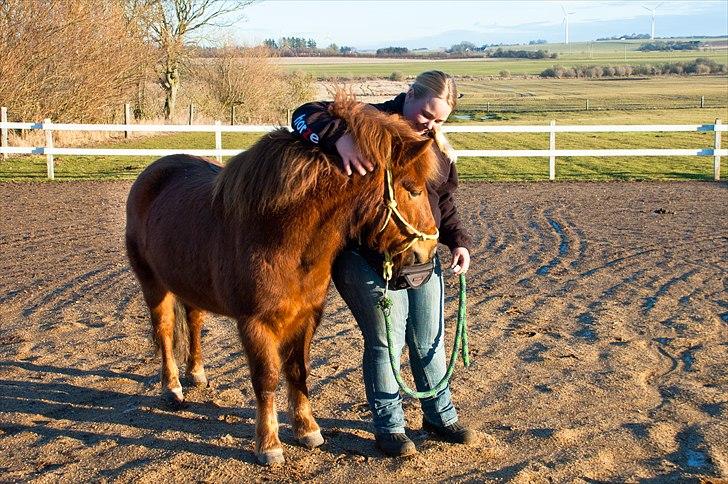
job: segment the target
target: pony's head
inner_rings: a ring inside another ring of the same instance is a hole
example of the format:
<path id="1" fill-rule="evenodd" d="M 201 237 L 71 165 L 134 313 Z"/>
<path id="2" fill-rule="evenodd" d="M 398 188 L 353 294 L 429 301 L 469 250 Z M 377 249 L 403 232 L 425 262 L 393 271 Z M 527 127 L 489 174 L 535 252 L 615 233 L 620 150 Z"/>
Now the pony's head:
<path id="1" fill-rule="evenodd" d="M 353 96 L 339 93 L 330 108 L 332 115 L 346 120 L 349 131 L 364 157 L 375 165 L 374 172 L 362 178 L 374 184 L 371 191 L 377 196 L 367 196 L 367 202 L 359 209 L 363 213 L 377 213 L 362 233 L 364 241 L 375 250 L 392 255 L 395 271 L 405 265 L 430 261 L 434 256 L 437 243 L 437 230 L 430 206 L 426 185 L 436 174 L 438 163 L 436 155 L 432 148 L 433 141 L 416 133 L 405 119 L 398 115 L 386 114 L 369 105 L 356 102 Z"/>

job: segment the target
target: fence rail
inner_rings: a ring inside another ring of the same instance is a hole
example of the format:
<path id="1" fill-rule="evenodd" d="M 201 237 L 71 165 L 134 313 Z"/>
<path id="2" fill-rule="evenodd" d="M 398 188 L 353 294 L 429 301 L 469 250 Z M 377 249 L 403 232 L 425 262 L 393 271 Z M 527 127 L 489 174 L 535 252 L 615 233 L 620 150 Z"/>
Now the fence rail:
<path id="1" fill-rule="evenodd" d="M 691 97 L 685 96 L 668 96 L 644 102 L 632 101 L 621 101 L 599 98 L 577 98 L 566 100 L 545 99 L 537 97 L 520 97 L 515 100 L 507 99 L 494 99 L 490 101 L 471 101 L 462 103 L 454 115 L 459 119 L 471 119 L 483 113 L 493 114 L 504 113 L 536 113 L 559 112 L 596 111 L 633 111 L 663 109 L 681 109 L 724 108 L 728 106 L 724 97 L 716 96 Z"/>
<path id="2" fill-rule="evenodd" d="M 56 124 L 47 119 L 41 123 L 7 122 L 5 109 L 3 107 L 0 122 L 1 139 L 0 152 L 4 158 L 9 154 L 46 155 L 48 179 L 54 179 L 54 156 L 68 155 L 85 156 L 162 156 L 180 153 L 202 156 L 211 156 L 222 162 L 222 157 L 235 155 L 244 150 L 222 148 L 222 133 L 232 132 L 263 133 L 279 128 L 275 125 L 223 125 L 219 122 L 213 125 L 151 125 L 129 124 Z M 712 124 L 670 125 L 557 125 L 553 120 L 549 125 L 523 126 L 445 126 L 442 131 L 464 133 L 549 133 L 549 150 L 455 150 L 457 157 L 549 157 L 549 179 L 554 180 L 556 176 L 555 161 L 557 157 L 698 156 L 713 156 L 713 178 L 720 181 L 720 158 L 728 155 L 728 149 L 721 149 L 721 132 L 728 131 L 728 126 L 717 120 Z M 53 146 L 53 131 L 155 132 L 159 133 L 182 132 L 206 132 L 215 134 L 215 149 L 147 149 L 59 148 Z M 584 133 L 589 132 L 714 132 L 714 147 L 692 149 L 556 149 L 556 133 Z M 6 133 L 10 130 L 41 130 L 45 132 L 46 146 L 24 147 L 9 147 Z"/>

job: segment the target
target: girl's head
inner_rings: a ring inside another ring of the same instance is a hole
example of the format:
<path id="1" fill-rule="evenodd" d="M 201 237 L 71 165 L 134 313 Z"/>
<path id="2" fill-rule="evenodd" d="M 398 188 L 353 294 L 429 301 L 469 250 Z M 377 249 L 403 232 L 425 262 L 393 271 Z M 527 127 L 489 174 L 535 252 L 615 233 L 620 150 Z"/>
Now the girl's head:
<path id="1" fill-rule="evenodd" d="M 403 111 L 403 115 L 412 125 L 416 131 L 422 134 L 435 130 L 444 123 L 455 107 L 458 95 L 454 80 L 447 74 L 441 71 L 434 70 L 421 73 L 411 86 L 406 95 Z"/>

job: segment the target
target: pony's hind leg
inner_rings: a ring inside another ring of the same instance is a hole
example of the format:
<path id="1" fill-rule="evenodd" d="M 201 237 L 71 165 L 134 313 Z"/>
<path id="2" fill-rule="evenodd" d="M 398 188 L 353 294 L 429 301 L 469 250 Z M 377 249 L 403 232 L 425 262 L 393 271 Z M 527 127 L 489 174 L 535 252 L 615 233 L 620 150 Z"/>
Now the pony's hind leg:
<path id="1" fill-rule="evenodd" d="M 187 320 L 189 331 L 189 339 L 190 345 L 186 368 L 186 375 L 189 382 L 196 387 L 203 388 L 208 386 L 208 382 L 203 363 L 201 343 L 201 332 L 204 320 L 204 312 L 198 308 L 189 305 L 185 305 Z"/>
<path id="2" fill-rule="evenodd" d="M 314 418 L 311 405 L 308 396 L 307 381 L 308 371 L 308 357 L 310 344 L 313 333 L 313 325 L 309 324 L 303 331 L 287 344 L 284 353 L 283 367 L 288 386 L 288 402 L 290 419 L 293 426 L 295 437 L 301 445 L 310 449 L 316 448 L 324 443 L 320 428 Z"/>
<path id="3" fill-rule="evenodd" d="M 162 381 L 162 396 L 165 403 L 169 406 L 176 409 L 184 406 L 184 397 L 179 379 L 179 373 L 174 354 L 174 332 L 176 321 L 174 308 L 176 300 L 175 295 L 162 286 L 140 253 L 133 237 L 127 235 L 126 242 L 127 252 L 131 266 L 139 281 L 146 304 L 149 308 L 153 331 L 153 339 L 162 357 L 161 377 Z"/>
<path id="4" fill-rule="evenodd" d="M 255 453 L 257 461 L 261 464 L 266 465 L 278 464 L 284 462 L 282 446 L 278 436 L 278 425 L 277 412 L 275 406 L 275 391 L 280 377 L 280 360 L 278 350 L 279 342 L 277 336 L 270 331 L 268 327 L 256 320 L 238 320 L 238 329 L 247 357 L 250 369 L 253 388 L 256 395 L 256 432 Z"/>
<path id="5" fill-rule="evenodd" d="M 161 353 L 162 361 L 161 375 L 162 379 L 162 397 L 165 404 L 174 409 L 185 408 L 184 397 L 179 377 L 179 372 L 174 355 L 175 297 L 173 293 L 167 291 L 152 300 L 153 302 L 149 304 L 155 340 Z"/>

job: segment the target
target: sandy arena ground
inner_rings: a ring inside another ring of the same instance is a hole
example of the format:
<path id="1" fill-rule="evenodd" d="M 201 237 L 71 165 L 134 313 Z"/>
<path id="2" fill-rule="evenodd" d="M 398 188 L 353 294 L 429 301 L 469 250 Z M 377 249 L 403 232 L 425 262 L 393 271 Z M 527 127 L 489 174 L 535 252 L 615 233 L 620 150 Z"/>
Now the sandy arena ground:
<path id="1" fill-rule="evenodd" d="M 469 482 L 717 482 L 728 477 L 728 186 L 724 183 L 605 183 L 463 184 L 459 193 L 460 208 L 475 237 L 474 264 L 469 276 L 469 328 L 473 367 L 457 366 L 451 388 L 462 421 L 497 438 L 497 445 L 455 446 L 429 439 L 422 430 L 417 402 L 408 400 L 405 406 L 410 434 L 421 452 L 407 461 L 381 457 L 374 446 L 361 378 L 362 339 L 351 316 L 334 290 L 312 349 L 313 376 L 309 379 L 315 412 L 327 443 L 311 452 L 295 445 L 285 413 L 281 417 L 286 466 L 267 469 L 255 465 L 253 456 L 254 400 L 247 367 L 232 321 L 210 316 L 204 335 L 206 362 L 213 388 L 187 392 L 190 408 L 176 413 L 163 409 L 159 397 L 158 359 L 154 356 L 145 306 L 123 250 L 124 205 L 130 182 L 0 184 L 0 481 L 141 481 L 311 481 L 358 482 L 455 480 Z M 456 301 L 456 280 L 451 277 L 447 303 L 448 333 L 446 344 L 450 346 Z M 282 387 L 277 407 L 286 408 Z"/>

